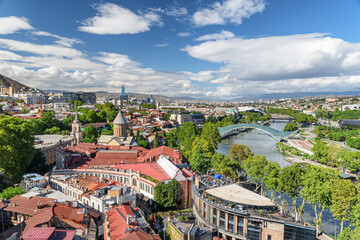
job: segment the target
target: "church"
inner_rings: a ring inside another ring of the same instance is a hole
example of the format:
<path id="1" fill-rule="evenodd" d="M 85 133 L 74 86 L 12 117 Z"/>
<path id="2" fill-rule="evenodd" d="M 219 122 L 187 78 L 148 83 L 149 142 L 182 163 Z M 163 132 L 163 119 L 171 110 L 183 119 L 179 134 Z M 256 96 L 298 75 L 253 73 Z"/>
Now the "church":
<path id="1" fill-rule="evenodd" d="M 127 131 L 127 129 L 128 123 L 126 119 L 123 115 L 121 111 L 119 111 L 116 117 L 113 122 L 113 136 L 109 135 L 101 135 L 97 142 L 99 144 L 110 146 L 138 146 L 138 144 L 132 136 L 128 136 Z M 72 125 L 72 133 L 76 136 L 77 142 L 78 144 L 81 140 L 81 124 L 76 115 L 75 119 Z"/>

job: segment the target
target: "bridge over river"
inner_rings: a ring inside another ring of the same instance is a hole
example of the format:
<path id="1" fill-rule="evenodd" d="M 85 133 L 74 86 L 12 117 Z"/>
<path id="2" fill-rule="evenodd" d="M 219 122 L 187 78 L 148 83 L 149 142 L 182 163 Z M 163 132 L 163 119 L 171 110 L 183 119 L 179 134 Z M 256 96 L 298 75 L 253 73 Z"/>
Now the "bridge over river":
<path id="1" fill-rule="evenodd" d="M 230 135 L 237 133 L 241 130 L 245 128 L 254 128 L 258 129 L 262 131 L 266 134 L 278 141 L 282 138 L 284 138 L 292 135 L 296 133 L 298 131 L 285 132 L 287 131 L 282 131 L 266 126 L 265 126 L 258 124 L 234 124 L 236 125 L 231 125 L 224 127 L 222 127 L 218 128 L 220 135 L 221 138 L 224 138 Z"/>

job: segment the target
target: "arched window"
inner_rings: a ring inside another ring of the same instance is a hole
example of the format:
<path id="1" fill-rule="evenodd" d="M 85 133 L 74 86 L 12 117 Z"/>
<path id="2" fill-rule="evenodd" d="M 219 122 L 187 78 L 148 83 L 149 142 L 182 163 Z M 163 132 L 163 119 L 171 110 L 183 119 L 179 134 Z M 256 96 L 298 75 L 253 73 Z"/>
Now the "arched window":
<path id="1" fill-rule="evenodd" d="M 137 186 L 137 180 L 134 178 L 132 181 L 132 185 L 135 186 Z"/>

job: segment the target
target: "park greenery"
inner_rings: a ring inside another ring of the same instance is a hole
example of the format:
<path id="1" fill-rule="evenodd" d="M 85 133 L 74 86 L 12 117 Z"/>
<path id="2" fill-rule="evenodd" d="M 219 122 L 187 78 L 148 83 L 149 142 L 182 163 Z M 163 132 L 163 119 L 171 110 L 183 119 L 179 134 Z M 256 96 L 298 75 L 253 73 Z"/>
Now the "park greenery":
<path id="1" fill-rule="evenodd" d="M 317 109 L 315 113 L 317 118 L 326 119 L 334 121 L 337 121 L 343 119 L 359 119 L 360 117 L 360 111 L 358 110 L 349 110 L 341 111 L 337 109 L 336 109 L 332 112 L 325 109 Z"/>
<path id="2" fill-rule="evenodd" d="M 284 128 L 284 131 L 296 131 L 298 128 L 296 124 L 294 123 L 290 123 L 290 122 L 286 124 Z"/>
<path id="3" fill-rule="evenodd" d="M 336 141 L 341 141 L 346 142 L 347 145 L 353 148 L 360 149 L 360 130 L 356 129 L 342 129 L 333 127 L 325 126 L 317 126 L 314 131 L 316 134 L 318 139 L 324 138 L 328 138 L 329 140 Z"/>
<path id="4" fill-rule="evenodd" d="M 312 123 L 317 121 L 317 120 L 314 116 L 299 112 L 299 111 L 290 108 L 284 109 L 286 108 L 271 108 L 267 109 L 267 111 L 268 114 L 274 114 L 276 113 L 290 116 L 291 117 L 295 118 L 296 122 L 301 123 Z"/>
<path id="5" fill-rule="evenodd" d="M 267 114 L 267 115 L 262 116 L 261 113 L 251 112 L 242 112 L 241 114 L 242 116 L 241 123 L 251 123 L 262 122 L 269 121 L 271 118 L 271 116 Z"/>

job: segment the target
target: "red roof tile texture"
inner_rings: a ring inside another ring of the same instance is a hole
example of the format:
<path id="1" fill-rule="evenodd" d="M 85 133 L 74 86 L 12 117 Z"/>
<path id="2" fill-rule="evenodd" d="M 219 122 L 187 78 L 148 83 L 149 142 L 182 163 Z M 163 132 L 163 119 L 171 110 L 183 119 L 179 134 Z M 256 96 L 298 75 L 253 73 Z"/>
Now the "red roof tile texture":
<path id="1" fill-rule="evenodd" d="M 131 169 L 135 172 L 139 171 L 140 173 L 153 178 L 160 181 L 169 180 L 171 180 L 171 178 L 160 166 L 157 162 L 147 162 L 145 163 L 125 164 L 121 164 L 114 167 L 114 169 L 130 170 Z"/>

